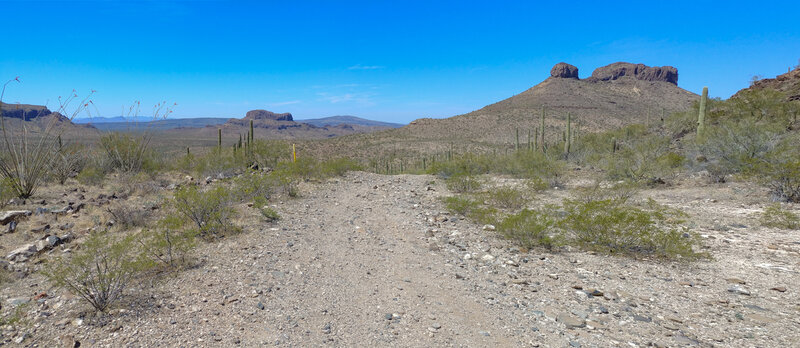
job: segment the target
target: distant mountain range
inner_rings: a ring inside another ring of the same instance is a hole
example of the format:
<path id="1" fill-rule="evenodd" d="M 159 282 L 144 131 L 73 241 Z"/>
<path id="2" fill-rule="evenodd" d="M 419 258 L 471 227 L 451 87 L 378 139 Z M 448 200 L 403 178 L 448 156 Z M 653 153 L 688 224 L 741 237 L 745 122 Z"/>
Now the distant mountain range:
<path id="1" fill-rule="evenodd" d="M 151 117 L 138 116 L 136 117 L 128 117 L 118 116 L 112 117 L 76 118 L 73 122 L 77 124 L 92 124 L 95 128 L 105 131 L 120 131 L 133 129 L 148 128 L 156 130 L 165 130 L 183 128 L 203 128 L 207 126 L 215 126 L 225 124 L 230 119 L 222 118 L 191 118 L 169 119 L 161 119 L 153 121 Z M 314 119 L 296 120 L 299 123 L 303 123 L 319 127 L 347 125 L 367 127 L 384 128 L 398 128 L 404 126 L 403 124 L 376 121 L 352 116 L 333 116 Z"/>

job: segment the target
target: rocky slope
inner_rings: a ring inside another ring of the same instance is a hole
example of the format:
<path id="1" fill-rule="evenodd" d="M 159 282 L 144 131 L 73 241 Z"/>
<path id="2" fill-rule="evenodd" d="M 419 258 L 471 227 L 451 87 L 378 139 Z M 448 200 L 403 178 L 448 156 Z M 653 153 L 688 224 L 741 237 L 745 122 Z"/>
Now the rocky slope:
<path id="1" fill-rule="evenodd" d="M 784 74 L 779 75 L 775 78 L 762 79 L 754 82 L 751 86 L 736 93 L 733 97 L 734 98 L 738 95 L 740 95 L 743 91 L 752 90 L 770 89 L 779 91 L 786 94 L 788 101 L 800 101 L 800 65 Z"/>

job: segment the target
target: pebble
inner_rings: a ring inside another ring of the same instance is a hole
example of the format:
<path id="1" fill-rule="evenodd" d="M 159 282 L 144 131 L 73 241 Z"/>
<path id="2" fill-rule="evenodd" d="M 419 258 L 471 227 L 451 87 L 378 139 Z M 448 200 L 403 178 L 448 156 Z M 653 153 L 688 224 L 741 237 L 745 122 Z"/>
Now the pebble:
<path id="1" fill-rule="evenodd" d="M 570 315 L 569 313 L 561 313 L 556 318 L 558 322 L 565 324 L 568 329 L 575 328 L 582 328 L 586 326 L 586 323 L 584 319 Z"/>
<path id="2" fill-rule="evenodd" d="M 728 287 L 728 292 L 735 293 L 733 294 L 747 295 L 747 296 L 751 295 L 750 291 L 747 290 L 742 287 L 738 286 L 739 285 L 735 285 L 729 288 Z"/>
<path id="3" fill-rule="evenodd" d="M 787 291 L 786 287 L 782 286 L 778 286 L 770 289 L 771 290 L 781 292 L 785 292 Z"/>
<path id="4" fill-rule="evenodd" d="M 495 258 L 494 256 L 490 254 L 485 254 L 481 259 L 484 261 L 488 262 L 494 260 Z"/>

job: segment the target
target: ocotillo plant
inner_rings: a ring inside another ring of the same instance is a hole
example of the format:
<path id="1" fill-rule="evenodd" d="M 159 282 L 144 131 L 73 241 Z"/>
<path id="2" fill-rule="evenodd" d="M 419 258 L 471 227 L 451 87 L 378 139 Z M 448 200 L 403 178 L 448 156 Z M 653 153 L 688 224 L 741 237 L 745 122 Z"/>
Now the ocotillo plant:
<path id="1" fill-rule="evenodd" d="M 702 95 L 700 100 L 699 109 L 697 129 L 697 136 L 702 137 L 705 127 L 704 121 L 705 119 L 706 107 L 708 92 L 708 87 L 703 87 Z"/>

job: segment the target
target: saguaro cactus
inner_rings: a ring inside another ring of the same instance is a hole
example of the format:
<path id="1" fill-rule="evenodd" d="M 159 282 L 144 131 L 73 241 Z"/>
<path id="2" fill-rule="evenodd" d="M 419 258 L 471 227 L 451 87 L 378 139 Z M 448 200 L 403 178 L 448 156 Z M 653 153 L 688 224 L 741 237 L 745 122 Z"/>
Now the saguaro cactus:
<path id="1" fill-rule="evenodd" d="M 218 128 L 218 148 L 222 149 L 221 148 L 222 144 L 222 129 L 220 128 Z"/>
<path id="2" fill-rule="evenodd" d="M 541 127 L 540 136 L 541 136 L 540 145 L 542 149 L 542 152 L 545 152 L 545 117 L 546 111 L 545 106 L 541 106 L 541 122 L 540 129 Z"/>
<path id="3" fill-rule="evenodd" d="M 708 87 L 703 87 L 702 95 L 700 100 L 699 109 L 697 129 L 697 136 L 702 137 L 705 127 L 705 120 L 706 108 L 708 93 Z"/>
<path id="4" fill-rule="evenodd" d="M 515 140 L 516 138 L 515 147 L 515 151 L 519 151 L 520 144 L 519 137 L 519 129 L 517 128 L 515 128 Z"/>
<path id="5" fill-rule="evenodd" d="M 565 140 L 564 151 L 566 155 L 568 155 L 570 151 L 571 147 L 571 136 L 572 138 L 571 129 L 571 114 L 567 113 L 566 129 L 565 134 Z"/>

